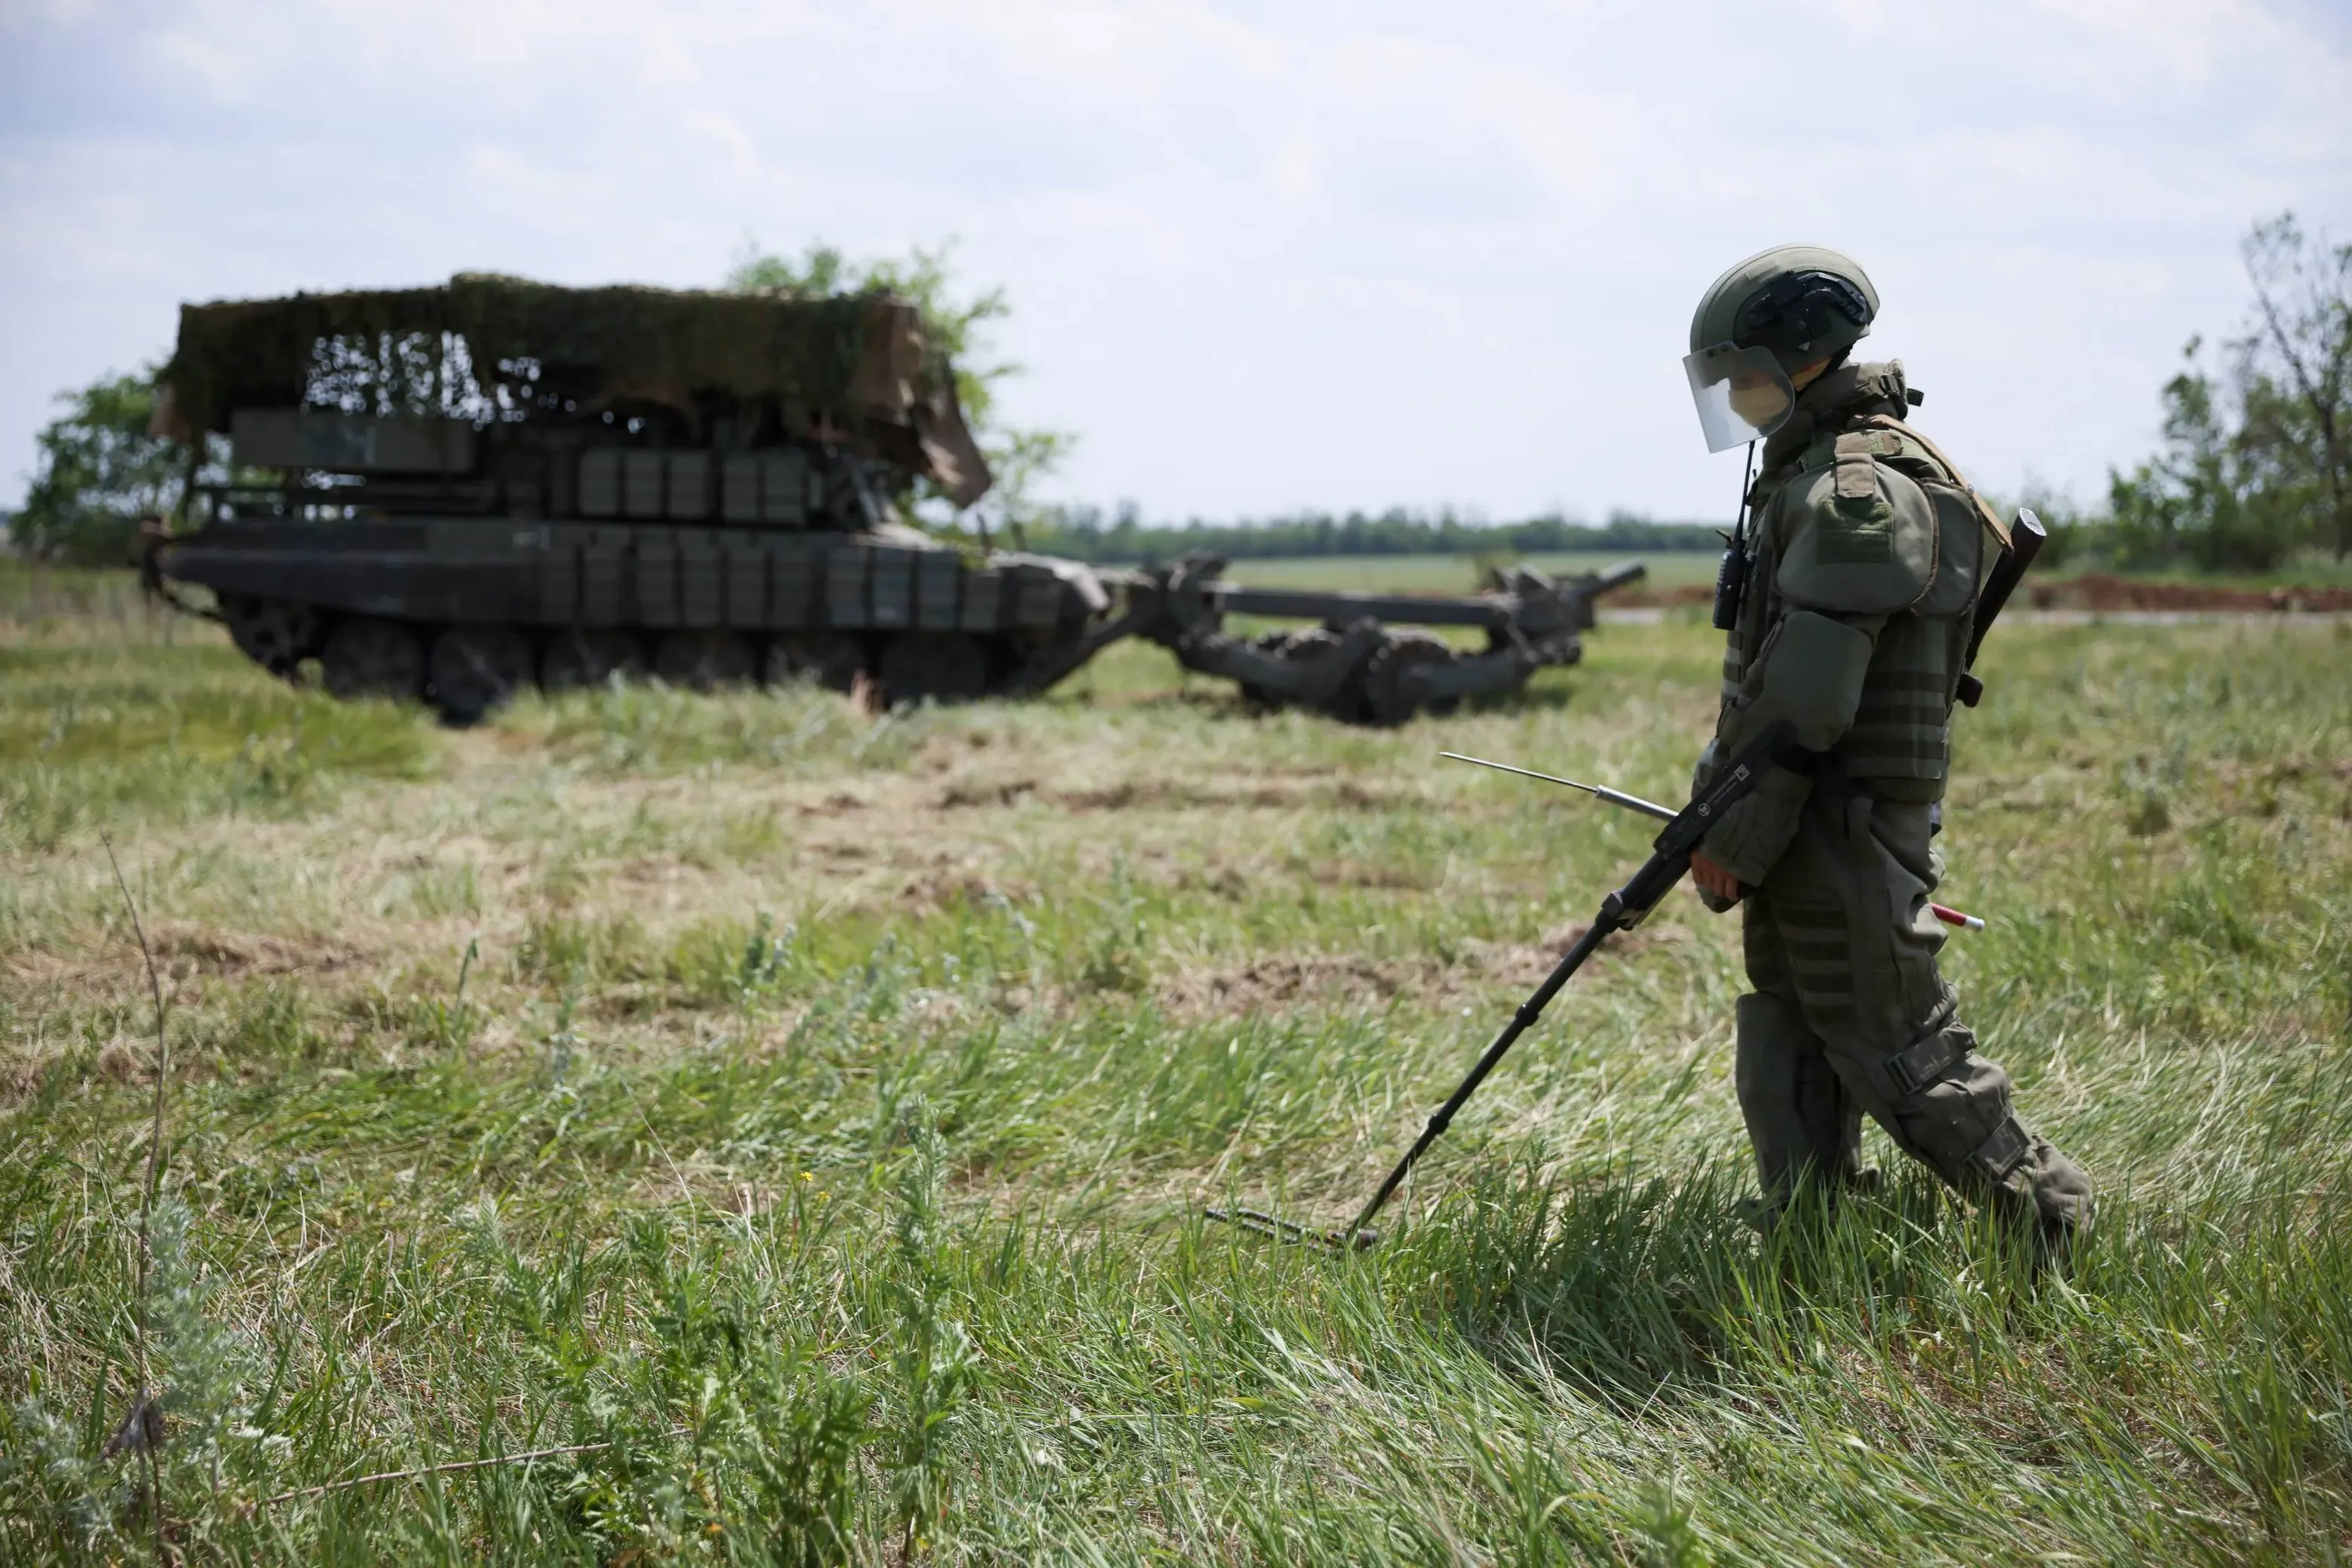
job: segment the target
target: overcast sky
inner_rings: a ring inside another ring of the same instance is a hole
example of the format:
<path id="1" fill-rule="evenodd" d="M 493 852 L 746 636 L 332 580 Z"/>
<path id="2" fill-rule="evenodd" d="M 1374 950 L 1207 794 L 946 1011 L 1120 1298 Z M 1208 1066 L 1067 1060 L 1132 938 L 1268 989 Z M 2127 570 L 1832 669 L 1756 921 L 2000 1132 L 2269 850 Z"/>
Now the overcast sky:
<path id="1" fill-rule="evenodd" d="M 1732 503 L 1739 457 L 1706 455 L 1679 369 L 1693 304 L 1718 271 L 1756 248 L 1796 239 L 1846 247 L 1870 268 L 1886 304 L 1865 355 L 1902 357 L 1929 398 L 1918 419 L 1984 487 L 2011 491 L 2032 475 L 2090 500 L 2154 438 L 2158 391 L 2190 332 L 2226 333 L 2245 300 L 2235 246 L 2251 219 L 2285 208 L 2352 240 L 2352 5 L 2343 0 L 2047 0 L 1912 3 L 1231 5 L 996 0 L 721 4 L 621 0 L 152 4 L 0 0 L 0 506 L 20 499 L 53 393 L 167 352 L 181 300 L 437 280 L 473 268 L 564 281 L 715 285 L 747 239 L 791 252 L 819 237 L 864 255 L 954 239 L 967 278 L 1006 286 L 1016 310 L 996 341 L 1030 371 L 1005 398 L 1010 416 L 1080 437 L 1055 493 L 1170 517 L 1447 504 L 1504 519 L 1549 509 L 1709 518 Z"/>

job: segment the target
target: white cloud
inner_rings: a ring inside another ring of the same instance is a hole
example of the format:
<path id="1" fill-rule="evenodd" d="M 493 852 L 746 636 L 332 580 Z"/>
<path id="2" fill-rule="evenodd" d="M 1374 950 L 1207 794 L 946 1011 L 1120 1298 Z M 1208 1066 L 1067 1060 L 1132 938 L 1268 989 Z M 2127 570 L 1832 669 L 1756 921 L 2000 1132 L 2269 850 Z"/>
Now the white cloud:
<path id="1" fill-rule="evenodd" d="M 571 281 L 714 282 L 746 235 L 790 249 L 817 236 L 866 252 L 957 237 L 972 279 L 1006 284 L 1019 311 L 1002 346 L 1033 371 L 1006 398 L 1013 414 L 1082 433 L 1067 490 L 1171 513 L 1454 502 L 1504 515 L 1546 505 L 1717 512 L 1733 481 L 1701 455 L 1675 366 L 1695 296 L 1727 263 L 1769 242 L 1816 237 L 1861 255 L 1888 299 L 1873 350 L 1902 353 L 1932 396 L 1924 416 L 1988 485 L 2014 486 L 2028 469 L 2091 494 L 2106 466 L 2143 450 L 2180 339 L 2228 328 L 2240 305 L 2233 243 L 2250 218 L 2285 205 L 2352 234 L 2352 39 L 2302 0 L 2007 0 L 1987 5 L 1427 6 L 969 0 L 889 6 L 343 0 L 155 2 L 12 9 L 0 33 L 0 497 L 11 492 L 51 392 L 164 348 L 180 299 L 424 280 L 481 267 Z"/>

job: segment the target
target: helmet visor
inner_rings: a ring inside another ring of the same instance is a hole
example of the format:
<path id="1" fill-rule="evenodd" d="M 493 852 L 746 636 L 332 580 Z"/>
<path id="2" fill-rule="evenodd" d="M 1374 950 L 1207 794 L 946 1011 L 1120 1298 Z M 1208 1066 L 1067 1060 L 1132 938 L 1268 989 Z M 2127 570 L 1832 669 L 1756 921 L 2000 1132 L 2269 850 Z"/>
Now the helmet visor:
<path id="1" fill-rule="evenodd" d="M 1709 451 L 1719 452 L 1771 434 L 1789 419 L 1795 402 L 1795 390 L 1771 351 L 1761 347 L 1740 348 L 1727 341 L 1685 356 L 1684 363 Z"/>

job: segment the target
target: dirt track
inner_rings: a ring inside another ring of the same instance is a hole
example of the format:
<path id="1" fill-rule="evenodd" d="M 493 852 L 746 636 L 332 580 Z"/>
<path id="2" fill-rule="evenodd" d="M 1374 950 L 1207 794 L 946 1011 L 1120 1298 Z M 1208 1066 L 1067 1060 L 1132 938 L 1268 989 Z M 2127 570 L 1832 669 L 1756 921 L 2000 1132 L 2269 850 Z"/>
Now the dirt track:
<path id="1" fill-rule="evenodd" d="M 2087 574 L 2078 577 L 2028 584 L 2030 609 L 2069 615 L 2120 615 L 2138 616 L 2294 614 L 2336 615 L 2352 613 L 2352 588 L 2303 585 L 2260 588 L 2121 578 L 2107 574 Z M 1703 605 L 1712 600 L 1711 586 L 1686 584 L 1661 590 L 1633 589 L 1614 594 L 1603 602 L 1605 615 Z"/>

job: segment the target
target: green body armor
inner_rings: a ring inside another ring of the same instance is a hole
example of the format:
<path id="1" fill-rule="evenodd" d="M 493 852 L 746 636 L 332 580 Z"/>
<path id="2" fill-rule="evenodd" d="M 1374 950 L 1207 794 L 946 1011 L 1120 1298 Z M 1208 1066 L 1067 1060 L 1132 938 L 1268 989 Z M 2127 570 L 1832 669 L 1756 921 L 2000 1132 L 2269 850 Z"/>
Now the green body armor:
<path id="1" fill-rule="evenodd" d="M 1852 781 L 1885 798 L 1922 803 L 1940 798 L 1949 766 L 1949 723 L 1983 565 L 2000 545 L 1993 519 L 1947 459 L 1891 412 L 1906 406 L 1899 363 L 1850 367 L 1833 373 L 1805 426 L 1776 437 L 1750 500 L 1756 523 L 1740 615 L 1727 642 L 1719 747 L 1728 748 L 1772 717 L 1792 717 L 1808 743 L 1834 752 Z M 1767 662 L 1777 664 L 1768 694 L 1762 678 Z"/>

